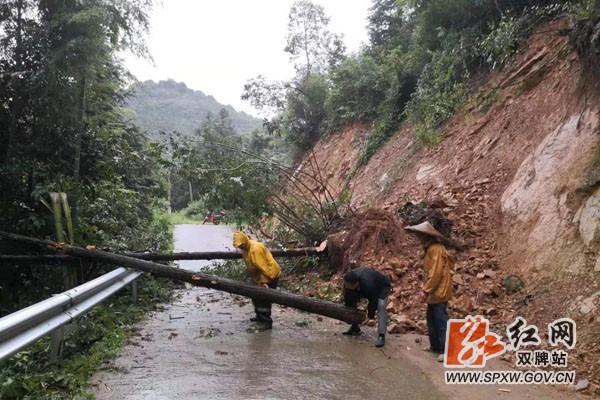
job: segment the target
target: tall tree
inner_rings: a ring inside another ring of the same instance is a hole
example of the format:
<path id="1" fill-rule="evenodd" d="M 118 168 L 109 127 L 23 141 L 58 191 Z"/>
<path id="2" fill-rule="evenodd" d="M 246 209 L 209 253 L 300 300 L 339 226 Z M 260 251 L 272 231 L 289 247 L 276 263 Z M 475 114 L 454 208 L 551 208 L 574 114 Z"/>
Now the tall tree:
<path id="1" fill-rule="evenodd" d="M 75 0 L 42 0 L 40 3 L 42 11 L 42 20 L 49 29 L 49 40 L 47 73 L 51 76 L 49 88 L 53 100 L 62 99 L 58 104 L 69 105 L 60 111 L 64 133 L 71 139 L 67 142 L 72 151 L 72 167 L 71 176 L 74 183 L 73 192 L 73 201 L 74 218 L 78 215 L 82 179 L 90 179 L 83 170 L 85 165 L 88 169 L 94 164 L 93 159 L 86 163 L 84 158 L 95 152 L 86 149 L 86 145 L 93 143 L 100 130 L 109 123 L 115 126 L 121 125 L 121 117 L 114 113 L 119 105 L 123 71 L 116 57 L 117 51 L 130 50 L 137 54 L 144 54 L 145 45 L 141 32 L 147 29 L 147 8 L 150 4 L 144 0 L 107 2 L 103 0 L 88 0 L 83 2 Z"/>
<path id="2" fill-rule="evenodd" d="M 313 3 L 307 0 L 295 1 L 290 10 L 289 17 L 286 52 L 288 52 L 297 72 L 294 78 L 286 82 L 268 82 L 261 76 L 246 82 L 242 99 L 249 100 L 255 108 L 268 111 L 270 119 L 266 120 L 264 124 L 268 132 L 283 134 L 287 140 L 302 150 L 306 150 L 317 141 L 321 133 L 321 125 L 325 117 L 324 105 L 329 89 L 329 83 L 326 74 L 344 59 L 345 48 L 340 36 L 328 30 L 329 20 L 322 6 Z"/>
<path id="3" fill-rule="evenodd" d="M 397 39 L 401 30 L 403 22 L 402 13 L 401 9 L 396 0 L 374 0 L 369 10 L 368 23 L 369 36 L 372 46 L 390 48 Z"/>
<path id="4" fill-rule="evenodd" d="M 329 18 L 325 13 L 323 7 L 306 0 L 299 0 L 292 5 L 289 15 L 287 42 L 285 49 L 289 54 L 297 72 L 307 77 L 314 72 L 318 73 L 323 72 L 329 67 L 336 64 L 343 58 L 345 47 L 340 36 L 331 32 L 328 28 Z"/>
<path id="5" fill-rule="evenodd" d="M 0 125 L 5 128 L 0 130 L 0 164 L 8 161 L 13 154 L 15 141 L 19 140 L 18 133 L 27 128 L 23 125 L 28 122 L 27 111 L 29 98 L 27 94 L 32 91 L 32 75 L 39 67 L 43 59 L 43 54 L 41 50 L 45 42 L 45 36 L 40 26 L 35 2 L 28 0 L 8 0 L 0 3 Z"/>
<path id="6" fill-rule="evenodd" d="M 147 27 L 148 0 L 0 0 L 0 211 L 0 225 L 38 236 L 53 235 L 51 216 L 40 200 L 47 199 L 48 192 L 66 192 L 72 205 L 78 205 L 78 222 L 75 226 L 76 241 L 88 243 L 103 243 L 118 248 L 146 249 L 157 245 L 152 216 L 154 200 L 164 194 L 160 173 L 163 163 L 160 147 L 149 144 L 143 134 L 125 118 L 122 110 L 129 76 L 119 60 L 120 51 L 131 51 L 139 55 L 145 54 L 144 32 Z M 18 302 L 29 303 L 63 288 L 56 285 L 55 272 L 38 269 L 19 269 L 5 268 L 0 273 L 0 280 L 13 288 L 7 296 L 0 296 L 0 310 L 13 309 Z M 34 291 L 27 288 L 27 282 L 46 282 Z"/>
<path id="7" fill-rule="evenodd" d="M 88 207 L 97 200 L 111 197 L 100 189 L 104 183 L 134 190 L 155 190 L 155 184 L 137 177 L 137 165 L 154 161 L 153 152 L 138 152 L 148 144 L 137 137 L 139 133 L 125 119 L 121 111 L 126 87 L 126 74 L 117 57 L 119 51 L 128 50 L 140 55 L 145 54 L 144 31 L 147 27 L 147 13 L 150 2 L 146 0 L 12 0 L 0 2 L 0 182 L 1 188 L 12 187 L 12 191 L 0 190 L 0 206 L 5 212 L 0 222 L 26 226 L 32 230 L 40 229 L 44 219 L 44 210 L 38 218 L 39 199 L 48 190 L 68 191 L 74 205 L 80 200 Z M 145 167 L 144 176 L 155 178 Z"/>

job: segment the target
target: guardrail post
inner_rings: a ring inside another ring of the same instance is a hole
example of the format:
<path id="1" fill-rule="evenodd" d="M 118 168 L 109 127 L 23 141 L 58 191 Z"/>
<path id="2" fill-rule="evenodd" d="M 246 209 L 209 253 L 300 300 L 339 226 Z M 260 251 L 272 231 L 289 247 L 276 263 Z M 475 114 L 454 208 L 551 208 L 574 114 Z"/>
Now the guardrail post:
<path id="1" fill-rule="evenodd" d="M 63 325 L 53 331 L 51 335 L 50 354 L 49 353 L 51 363 L 56 363 L 61 357 L 63 352 L 64 346 L 64 335 L 65 333 Z"/>
<path id="2" fill-rule="evenodd" d="M 138 287 L 137 280 L 133 280 L 131 284 L 132 296 L 132 302 L 137 303 L 138 299 Z"/>

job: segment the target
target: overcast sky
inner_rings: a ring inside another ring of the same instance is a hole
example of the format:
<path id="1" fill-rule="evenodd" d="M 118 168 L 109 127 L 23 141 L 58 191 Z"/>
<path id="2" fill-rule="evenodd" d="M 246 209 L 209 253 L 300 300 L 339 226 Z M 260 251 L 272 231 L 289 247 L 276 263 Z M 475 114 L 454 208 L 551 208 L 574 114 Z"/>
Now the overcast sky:
<path id="1" fill-rule="evenodd" d="M 246 102 L 240 99 L 243 85 L 248 79 L 261 74 L 270 79 L 285 79 L 291 77 L 293 72 L 288 56 L 284 51 L 289 10 L 294 0 L 163 0 L 163 4 L 156 6 L 151 16 L 151 28 L 148 43 L 155 65 L 128 55 L 125 59 L 126 66 L 141 80 L 164 80 L 169 78 L 183 82 L 189 87 L 213 96 L 220 102 L 256 115 L 256 111 Z M 345 43 L 349 51 L 356 51 L 367 40 L 366 19 L 371 0 L 313 0 L 324 6 L 326 12 L 331 18 L 330 29 L 334 32 L 343 34 Z"/>

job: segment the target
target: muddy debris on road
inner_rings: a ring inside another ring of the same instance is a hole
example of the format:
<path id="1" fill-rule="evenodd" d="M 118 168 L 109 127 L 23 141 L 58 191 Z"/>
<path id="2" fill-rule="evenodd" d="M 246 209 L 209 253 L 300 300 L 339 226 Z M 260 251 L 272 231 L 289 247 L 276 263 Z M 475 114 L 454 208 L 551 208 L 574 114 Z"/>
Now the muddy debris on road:
<path id="1" fill-rule="evenodd" d="M 344 224 L 344 229 L 332 234 L 328 238 L 328 246 L 332 264 L 340 267 L 339 272 L 332 277 L 331 281 L 340 286 L 343 272 L 359 266 L 369 266 L 386 274 L 392 282 L 393 288 L 387 309 L 390 315 L 389 333 L 403 333 L 409 331 L 424 333 L 426 328 L 425 317 L 425 305 L 420 301 L 418 296 L 425 278 L 421 263 L 423 252 L 422 246 L 416 238 L 405 230 L 404 226 L 417 224 L 427 220 L 445 233 L 447 237 L 459 242 L 464 240 L 459 233 L 452 232 L 452 227 L 464 228 L 467 223 L 462 219 L 454 221 L 447 217 L 442 208 L 448 205 L 434 202 L 431 204 L 423 203 L 417 204 L 407 203 L 396 213 L 378 209 L 371 209 L 357 214 Z M 508 320 L 513 314 L 511 301 L 502 285 L 503 276 L 499 272 L 495 263 L 489 262 L 488 253 L 479 249 L 469 249 L 463 252 L 449 249 L 457 261 L 453 277 L 455 297 L 449 305 L 454 317 L 463 317 L 468 314 L 476 313 L 489 316 L 501 314 L 502 320 Z"/>

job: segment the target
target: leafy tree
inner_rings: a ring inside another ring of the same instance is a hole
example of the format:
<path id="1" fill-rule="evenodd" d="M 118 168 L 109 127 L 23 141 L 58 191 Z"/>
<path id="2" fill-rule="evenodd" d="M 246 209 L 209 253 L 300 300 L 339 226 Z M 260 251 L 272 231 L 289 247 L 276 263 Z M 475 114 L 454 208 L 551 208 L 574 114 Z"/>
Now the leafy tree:
<path id="1" fill-rule="evenodd" d="M 369 10 L 368 22 L 368 28 L 370 43 L 374 48 L 392 48 L 400 36 L 402 28 L 406 21 L 403 17 L 403 11 L 398 5 L 396 0 L 374 0 Z"/>
<path id="2" fill-rule="evenodd" d="M 161 146 L 151 144 L 139 130 L 128 121 L 122 110 L 126 94 L 126 81 L 128 77 L 118 58 L 119 51 L 131 51 L 137 54 L 145 54 L 144 32 L 147 27 L 147 12 L 151 2 L 144 0 L 118 1 L 88 0 L 11 0 L 0 3 L 0 193 L 0 226 L 37 236 L 51 236 L 53 231 L 49 213 L 40 202 L 51 191 L 66 192 L 72 204 L 77 206 L 76 241 L 82 244 L 93 243 L 106 244 L 116 248 L 145 249 L 159 247 L 155 237 L 165 237 L 153 229 L 153 210 L 157 199 L 165 195 L 165 184 L 161 173 L 164 163 Z M 14 294 L 1 299 L 3 308 L 10 309 L 23 302 L 31 302 L 62 289 L 55 273 L 44 269 L 22 269 L 4 268 L 0 280 L 16 279 Z M 34 291 L 28 284 L 42 281 L 47 283 L 42 290 L 37 284 Z M 2 252 L 13 252 L 12 248 L 1 248 Z"/>
<path id="3" fill-rule="evenodd" d="M 261 155 L 255 156 L 249 150 L 249 146 L 233 131 L 227 112 L 222 112 L 216 117 L 209 116 L 196 133 L 196 139 L 180 137 L 172 142 L 173 150 L 173 167 L 172 176 L 174 176 L 175 188 L 179 193 L 187 191 L 188 182 L 193 188 L 194 198 L 200 199 L 208 209 L 225 209 L 239 220 L 252 221 L 260 217 L 264 212 L 268 212 L 268 198 L 271 190 L 276 184 L 278 175 L 268 159 Z M 175 199 L 177 208 L 184 208 L 190 201 L 184 196 Z"/>
<path id="4" fill-rule="evenodd" d="M 248 100 L 256 108 L 265 112 L 267 116 L 263 124 L 268 132 L 284 136 L 288 142 L 294 144 L 301 151 L 307 150 L 317 141 L 324 129 L 326 114 L 325 103 L 328 96 L 330 85 L 327 72 L 344 60 L 344 46 L 339 35 L 334 34 L 328 30 L 329 19 L 325 13 L 323 7 L 306 0 L 302 0 L 294 3 L 290 11 L 289 18 L 286 52 L 290 54 L 297 72 L 296 76 L 289 81 L 269 82 L 262 75 L 250 80 L 245 84 L 242 99 Z"/>
<path id="5" fill-rule="evenodd" d="M 285 99 L 287 90 L 292 87 L 292 83 L 280 81 L 269 82 L 264 76 L 260 75 L 255 78 L 249 80 L 244 84 L 243 93 L 241 98 L 250 102 L 253 107 L 267 115 L 267 116 L 278 113 L 285 109 L 286 104 Z"/>
<path id="6" fill-rule="evenodd" d="M 289 15 L 287 42 L 285 50 L 289 55 L 299 75 L 307 77 L 312 73 L 322 73 L 329 67 L 338 63 L 344 56 L 345 47 L 339 35 L 333 33 L 328 30 L 329 18 L 325 13 L 322 6 L 306 0 L 299 0 L 292 5 Z"/>
<path id="7" fill-rule="evenodd" d="M 330 76 L 332 87 L 331 92 L 327 99 L 327 110 L 331 127 L 336 127 L 344 123 L 354 121 L 369 122 L 376 118 L 380 104 L 390 86 L 391 81 L 385 72 L 383 67 L 374 57 L 367 54 L 360 54 L 346 59 L 332 70 Z"/>
<path id="8" fill-rule="evenodd" d="M 25 129 L 27 124 L 31 124 L 31 104 L 33 99 L 26 94 L 36 91 L 34 75 L 41 67 L 45 60 L 44 47 L 46 35 L 40 23 L 38 12 L 35 2 L 28 0 L 13 0 L 0 3 L 0 127 L 0 164 L 5 164 L 14 157 L 16 151 L 14 143 L 20 140 L 19 133 Z M 2 204 L 6 204 L 7 200 L 4 195 Z"/>
<path id="9" fill-rule="evenodd" d="M 300 86 L 288 91 L 286 99 L 287 103 L 286 112 L 282 115 L 281 128 L 290 142 L 296 145 L 300 150 L 307 150 L 315 144 L 321 135 L 326 114 L 325 105 L 329 90 L 329 84 L 326 77 L 323 75 L 312 74 L 306 79 L 302 81 Z"/>

